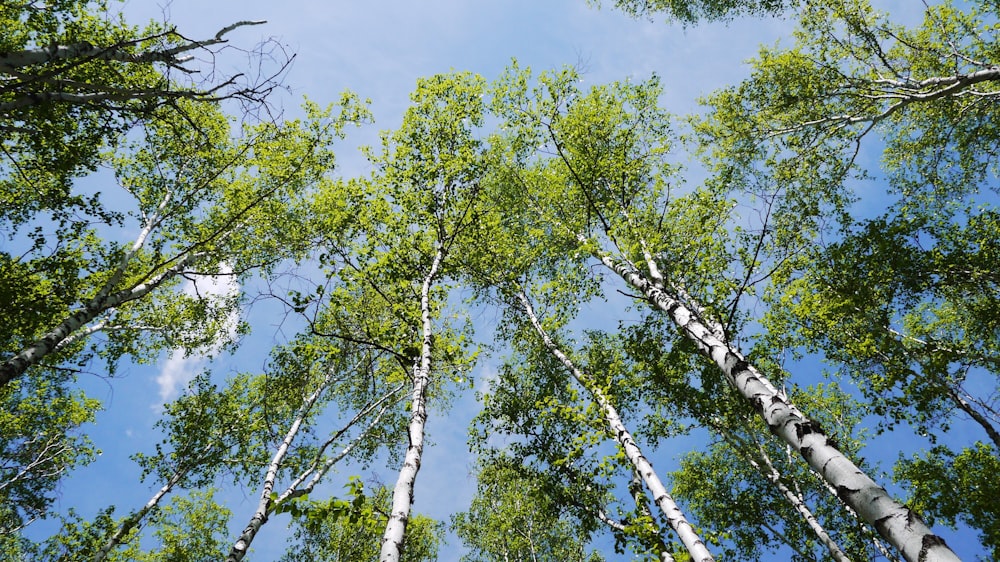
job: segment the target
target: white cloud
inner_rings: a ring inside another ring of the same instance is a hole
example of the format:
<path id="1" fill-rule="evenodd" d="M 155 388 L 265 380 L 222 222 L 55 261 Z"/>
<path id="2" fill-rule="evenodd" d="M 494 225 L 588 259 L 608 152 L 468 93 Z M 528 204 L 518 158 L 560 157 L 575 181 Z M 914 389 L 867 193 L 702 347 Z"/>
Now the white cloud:
<path id="1" fill-rule="evenodd" d="M 159 388 L 160 405 L 177 397 L 181 391 L 196 375 L 203 367 L 209 356 L 220 351 L 219 346 L 214 346 L 201 353 L 186 356 L 183 350 L 173 350 L 162 366 L 156 381 Z M 185 284 L 183 292 L 188 295 L 199 295 L 203 298 L 226 297 L 233 295 L 239 291 L 239 284 L 231 274 L 233 269 L 224 263 L 220 268 L 221 275 L 209 276 L 196 276 Z M 239 320 L 239 310 L 232 310 L 225 323 L 225 329 L 230 337 L 234 337 Z"/>
<path id="2" fill-rule="evenodd" d="M 487 361 L 482 364 L 479 368 L 479 372 L 475 375 L 475 391 L 482 394 L 490 392 L 495 381 L 498 381 L 498 372 L 495 366 L 491 362 Z"/>

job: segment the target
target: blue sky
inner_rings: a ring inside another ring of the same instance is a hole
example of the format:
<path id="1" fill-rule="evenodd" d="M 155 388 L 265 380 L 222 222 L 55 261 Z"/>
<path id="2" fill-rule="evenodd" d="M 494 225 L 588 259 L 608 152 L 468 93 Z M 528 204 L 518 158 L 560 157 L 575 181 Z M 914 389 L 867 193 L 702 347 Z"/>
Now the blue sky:
<path id="1" fill-rule="evenodd" d="M 702 25 L 686 29 L 658 22 L 634 21 L 611 9 L 593 10 L 582 0 L 430 0 L 426 1 L 212 0 L 174 0 L 168 4 L 135 0 L 123 4 L 127 20 L 136 23 L 166 16 L 186 37 L 204 38 L 236 20 L 264 19 L 267 25 L 239 29 L 229 36 L 235 46 L 250 47 L 263 38 L 274 37 L 297 56 L 285 79 L 289 92 L 279 92 L 272 101 L 293 117 L 304 94 L 322 104 L 335 100 L 344 88 L 371 99 L 376 125 L 354 133 L 337 158 L 342 176 L 367 173 L 367 164 L 351 145 L 376 142 L 378 130 L 394 128 L 399 122 L 417 78 L 436 73 L 467 69 L 493 80 L 513 58 L 537 70 L 579 64 L 589 84 L 659 75 L 665 88 L 663 106 L 678 115 L 696 110 L 696 98 L 747 76 L 745 60 L 756 54 L 758 44 L 772 44 L 791 30 L 791 23 L 777 19 L 739 20 L 727 25 Z M 145 503 L 152 491 L 138 483 L 138 472 L 127 456 L 150 448 L 158 439 L 152 427 L 163 399 L 175 396 L 183 382 L 208 365 L 221 374 L 261 369 L 271 346 L 294 332 L 272 305 L 255 306 L 246 318 L 255 330 L 236 355 L 210 363 L 204 358 L 181 359 L 164 356 L 156 365 L 123 367 L 122 376 L 110 381 L 86 378 L 81 384 L 107 404 L 91 435 L 104 454 L 91 466 L 76 472 L 63 486 L 59 508 L 77 507 L 85 515 L 113 501 L 126 511 Z M 467 505 L 476 485 L 468 473 L 473 459 L 466 451 L 466 428 L 477 407 L 471 396 L 465 396 L 446 414 L 432 411 L 428 426 L 430 443 L 417 482 L 415 510 L 442 520 Z M 284 550 L 285 520 L 275 517 L 254 543 L 254 560 L 273 560 Z M 221 497 L 233 512 L 232 529 L 243 527 L 256 503 L 256 488 L 227 490 Z M 661 472 L 668 470 L 684 444 L 661 447 L 653 461 Z M 235 51 L 219 61 L 223 68 L 238 68 L 246 61 Z M 476 371 L 480 381 L 488 379 L 495 364 L 487 360 Z M 617 311 L 594 309 L 599 321 L 617 321 Z M 440 559 L 457 559 L 458 543 L 454 539 Z M 394 482 L 396 466 L 378 472 L 386 483 Z M 336 474 L 333 489 L 350 473 Z"/>

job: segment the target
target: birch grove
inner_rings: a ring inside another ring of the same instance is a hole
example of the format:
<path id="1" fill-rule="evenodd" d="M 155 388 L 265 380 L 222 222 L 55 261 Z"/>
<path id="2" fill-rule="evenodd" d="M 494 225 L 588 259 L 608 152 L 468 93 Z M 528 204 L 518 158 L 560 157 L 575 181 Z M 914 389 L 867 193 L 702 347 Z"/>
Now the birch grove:
<path id="1" fill-rule="evenodd" d="M 325 108 L 309 100 L 286 116 L 279 101 L 292 57 L 278 39 L 238 48 L 240 37 L 266 23 L 237 14 L 213 36 L 196 41 L 169 24 L 129 25 L 104 0 L 47 3 L 19 2 L 0 8 L 0 213 L 0 553 L 14 561 L 227 559 L 430 561 L 607 560 L 899 560 L 931 562 L 999 556 L 1000 362 L 996 100 L 1000 93 L 996 5 L 928 3 L 901 23 L 868 0 L 794 1 L 605 2 L 614 10 L 697 29 L 700 23 L 783 16 L 787 39 L 763 48 L 688 116 L 670 113 L 681 78 L 625 72 L 614 82 L 591 81 L 585 66 L 533 70 L 515 60 L 488 76 L 458 70 L 418 78 L 398 121 L 375 136 L 367 100 L 347 91 Z M 100 496 L 81 509 L 60 501 L 64 490 L 125 458 L 128 446 L 139 495 Z M 160 403 L 113 392 L 150 372 L 142 364 L 160 365 Z M 246 54 L 254 70 L 205 72 L 233 53 Z M 348 124 L 363 126 L 361 141 L 345 143 Z M 96 422 L 128 433 L 113 444 Z M 184 358 L 190 370 L 169 374 L 164 365 Z M 468 447 L 446 449 L 464 429 Z M 440 473 L 420 470 L 433 457 Z"/>

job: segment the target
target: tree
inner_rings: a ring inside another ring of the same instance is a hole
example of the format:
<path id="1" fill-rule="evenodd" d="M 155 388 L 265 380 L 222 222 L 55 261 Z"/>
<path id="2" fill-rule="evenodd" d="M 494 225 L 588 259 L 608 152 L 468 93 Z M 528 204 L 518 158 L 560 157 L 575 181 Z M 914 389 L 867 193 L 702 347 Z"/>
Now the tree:
<path id="1" fill-rule="evenodd" d="M 138 544 L 134 544 L 128 549 L 109 558 L 111 560 L 133 560 L 139 562 L 204 562 L 217 559 L 224 543 L 226 527 L 230 514 L 229 510 L 215 503 L 212 489 L 202 493 L 196 491 L 187 497 L 177 496 L 155 516 L 153 525 L 155 529 L 153 535 L 158 544 L 148 551 L 141 550 Z"/>
<path id="2" fill-rule="evenodd" d="M 770 429 L 796 451 L 837 491 L 840 498 L 910 560 L 918 560 L 932 552 L 943 559 L 955 559 L 949 548 L 904 505 L 893 499 L 836 447 L 818 425 L 787 400 L 762 373 L 751 365 L 730 339 L 729 310 L 718 308 L 733 289 L 715 276 L 702 277 L 717 263 L 729 263 L 724 239 L 710 228 L 717 216 L 725 217 L 725 205 L 710 194 L 696 191 L 682 200 L 665 189 L 667 165 L 662 159 L 667 150 L 663 133 L 665 119 L 655 105 L 656 85 L 624 85 L 617 88 L 598 87 L 586 94 L 576 91 L 573 73 L 565 72 L 560 76 L 543 79 L 535 93 L 528 93 L 524 76 L 513 73 L 506 80 L 510 93 L 509 107 L 530 109 L 505 113 L 507 128 L 532 140 L 517 144 L 523 151 L 512 156 L 519 167 L 535 167 L 538 172 L 522 176 L 517 190 L 526 194 L 539 221 L 551 225 L 552 237 L 601 263 L 674 323 L 699 354 L 715 363 L 727 381 L 758 413 Z M 550 148 L 551 158 L 534 153 L 537 146 Z"/>
<path id="3" fill-rule="evenodd" d="M 379 486 L 370 494 L 365 494 L 359 485 L 354 487 L 356 495 L 352 502 L 335 499 L 320 503 L 294 519 L 295 534 L 285 555 L 281 558 L 281 562 L 345 562 L 376 559 L 380 549 L 379 539 L 389 516 L 391 493 L 387 488 Z M 443 538 L 444 526 L 423 515 L 415 514 L 409 518 L 400 559 L 406 562 L 434 561 L 438 559 L 438 551 Z"/>
<path id="4" fill-rule="evenodd" d="M 479 142 L 472 134 L 482 123 L 484 107 L 481 99 L 483 80 L 470 74 L 442 75 L 419 81 L 400 130 L 383 137 L 383 154 L 373 159 L 380 171 L 366 186 L 375 199 L 369 201 L 376 213 L 360 253 L 369 263 L 362 270 L 363 281 L 378 290 L 391 288 L 393 292 L 383 294 L 383 304 L 405 315 L 413 338 L 404 356 L 412 369 L 411 415 L 407 433 L 409 442 L 393 493 L 391 512 L 382 542 L 381 561 L 388 562 L 399 560 L 412 499 L 413 489 L 423 450 L 426 405 L 432 383 L 443 375 L 432 366 L 439 363 L 443 371 L 462 362 L 463 343 L 461 337 L 434 325 L 441 320 L 445 292 L 438 288 L 452 272 L 452 257 L 461 252 L 461 240 L 476 211 L 479 174 Z"/>
<path id="5" fill-rule="evenodd" d="M 6 482 L 16 495 L 26 482 L 34 482 L 33 497 L 20 500 L 30 510 L 44 508 L 60 474 L 92 456 L 86 441 L 71 437 L 76 427 L 90 420 L 99 403 L 71 390 L 77 372 L 97 356 L 112 374 L 119 358 L 128 355 L 141 362 L 157 357 L 162 349 L 221 351 L 238 333 L 239 294 L 198 294 L 198 277 L 222 275 L 245 280 L 257 269 L 274 264 L 300 245 L 284 227 L 297 211 L 293 201 L 332 164 L 328 145 L 352 110 L 337 118 L 313 107 L 311 121 L 252 127 L 245 139 L 232 140 L 227 119 L 212 105 L 188 106 L 184 115 L 173 113 L 146 127 L 146 134 L 112 160 L 124 191 L 135 199 L 139 233 L 132 243 L 101 238 L 97 229 L 82 221 L 53 233 L 56 251 L 47 256 L 47 234 L 40 226 L 32 248 L 16 258 L 5 252 L 0 258 L 15 273 L 0 282 L 0 291 L 23 308 L 4 307 L 5 328 L 0 336 L 5 351 L 0 369 L 6 416 L 1 430 L 10 449 Z M 49 401 L 48 420 L 40 417 L 45 412 L 29 405 Z M 194 283 L 193 295 L 181 288 L 185 279 Z M 75 442 L 82 446 L 73 453 L 64 446 Z M 10 520 L 8 529 L 21 526 Z M 35 440 L 44 435 L 45 446 Z"/>
<path id="6" fill-rule="evenodd" d="M 813 473 L 792 458 L 787 448 L 764 438 L 758 423 L 741 403 L 736 402 L 707 424 L 717 436 L 707 450 L 688 453 L 681 461 L 681 469 L 671 475 L 677 496 L 685 499 L 691 510 L 716 538 L 725 538 L 733 546 L 725 551 L 728 559 L 759 560 L 763 552 L 782 544 L 791 549 L 795 560 L 864 560 L 889 553 L 880 544 L 872 529 L 863 524 L 851 510 L 845 510 L 836 495 Z M 823 426 L 837 428 L 830 433 L 841 448 L 853 455 L 859 454 L 861 442 L 853 433 L 859 422 L 858 405 L 834 385 L 791 392 L 797 403 L 807 404 Z"/>
<path id="7" fill-rule="evenodd" d="M 812 4 L 804 11 L 793 47 L 762 49 L 749 80 L 711 96 L 712 113 L 701 129 L 715 148 L 715 161 L 724 172 L 744 182 L 746 169 L 801 181 L 812 167 L 831 179 L 819 189 L 797 190 L 811 199 L 807 206 L 841 205 L 853 177 L 871 176 L 888 184 L 891 199 L 888 207 L 873 218 L 840 217 L 840 239 L 804 254 L 798 271 L 776 281 L 767 328 L 782 347 L 821 353 L 856 384 L 880 419 L 880 431 L 908 423 L 929 440 L 936 452 L 899 463 L 897 472 L 922 479 L 913 489 L 954 489 L 953 466 L 958 458 L 984 460 L 981 450 L 995 450 L 999 438 L 993 381 L 974 391 L 968 380 L 994 380 L 997 372 L 997 331 L 993 318 L 982 313 L 996 304 L 997 282 L 987 261 L 997 252 L 996 207 L 982 193 L 996 188 L 994 111 L 998 88 L 992 7 L 983 2 L 960 7 L 947 3 L 927 7 L 921 22 L 908 28 L 858 2 Z M 959 416 L 968 416 L 992 443 L 936 443 Z M 972 525 L 989 524 L 991 508 L 967 489 L 960 510 Z M 857 165 L 863 146 L 882 151 L 883 166 L 875 171 Z M 928 517 L 935 512 L 929 503 L 918 503 Z M 972 472 L 990 469 L 988 461 Z M 932 484 L 926 478 L 949 478 Z"/>
<path id="8" fill-rule="evenodd" d="M 282 219 L 289 219 L 292 206 L 283 211 L 280 206 L 320 177 L 333 162 L 329 144 L 345 123 L 312 106 L 310 123 L 290 122 L 280 126 L 265 124 L 250 130 L 245 140 L 232 141 L 227 120 L 216 108 L 192 105 L 184 115 L 150 125 L 143 140 L 135 144 L 130 154 L 113 158 L 118 179 L 124 191 L 136 200 L 140 231 L 133 242 L 102 241 L 93 228 L 61 230 L 56 234 L 58 245 L 73 248 L 81 273 L 68 282 L 43 270 L 30 279 L 13 279 L 30 285 L 5 288 L 14 294 L 33 286 L 48 297 L 51 282 L 64 284 L 54 303 L 39 295 L 41 305 L 22 313 L 34 320 L 29 330 L 4 334 L 5 347 L 12 350 L 0 366 L 0 383 L 7 384 L 51 353 L 79 351 L 81 342 L 98 331 L 114 336 L 106 351 L 111 363 L 126 352 L 141 357 L 151 345 L 136 340 L 135 333 L 159 335 L 173 346 L 195 348 L 217 343 L 216 332 L 190 329 L 194 324 L 219 330 L 235 302 L 214 310 L 207 300 L 174 293 L 159 308 L 150 302 L 161 288 L 175 287 L 182 277 L 194 274 L 243 276 L 280 258 L 273 253 L 283 244 L 296 248 L 293 238 L 280 239 Z M 50 267 L 46 258 L 39 258 L 39 268 L 54 269 L 53 274 L 66 274 L 67 265 L 60 260 Z M 342 118 L 352 119 L 354 99 L 347 95 Z M 36 264 L 21 257 L 16 261 L 33 270 Z M 171 312 L 178 316 L 171 322 L 156 321 Z M 34 249 L 42 252 L 45 239 L 40 234 Z"/>
<path id="9" fill-rule="evenodd" d="M 540 321 L 526 295 L 522 292 L 515 295 L 525 315 L 548 351 L 559 360 L 570 373 L 574 381 L 588 392 L 598 405 L 608 424 L 608 433 L 614 436 L 624 454 L 631 464 L 632 468 L 652 494 L 655 502 L 690 554 L 692 560 L 711 561 L 713 557 L 706 546 L 667 490 L 625 426 L 612 402 L 593 378 L 582 372 L 552 339 Z"/>
<path id="10" fill-rule="evenodd" d="M 797 7 L 797 0 L 698 0 L 694 1 L 676 0 L 615 0 L 615 7 L 634 17 L 646 17 L 651 18 L 661 13 L 669 19 L 678 21 L 685 25 L 695 24 L 704 21 L 728 20 L 741 15 L 759 16 L 779 14 L 787 9 Z M 600 0 L 588 0 L 589 4 L 600 5 Z"/>
<path id="11" fill-rule="evenodd" d="M 17 226 L 39 212 L 52 212 L 55 220 L 70 220 L 75 211 L 104 215 L 94 199 L 71 191 L 73 177 L 94 170 L 102 159 L 101 150 L 119 144 L 122 134 L 139 122 L 155 119 L 165 106 L 176 106 L 180 100 L 214 102 L 227 98 L 241 100 L 248 111 L 259 111 L 290 59 L 279 62 L 273 74 L 249 79 L 241 74 L 221 77 L 216 83 L 196 78 L 201 69 L 191 63 L 194 54 L 213 54 L 228 41 L 226 35 L 240 27 L 264 22 L 239 22 L 221 29 L 213 38 L 193 41 L 167 25 L 151 25 L 144 29 L 129 25 L 112 12 L 109 1 L 61 0 L 43 5 L 24 0 L 15 0 L 0 7 L 0 23 L 6 31 L 0 43 L 0 128 L 2 135 L 3 172 L 0 181 L 0 217 Z"/>
<path id="12" fill-rule="evenodd" d="M 262 434 L 260 451 L 271 454 L 262 464 L 266 468 L 250 475 L 259 482 L 259 500 L 245 528 L 230 549 L 227 560 L 237 562 L 244 558 L 256 536 L 272 514 L 298 513 L 310 494 L 329 472 L 346 458 L 365 461 L 377 450 L 392 443 L 393 428 L 400 426 L 402 415 L 398 410 L 406 386 L 392 355 L 387 362 L 382 349 L 363 343 L 332 341 L 326 336 L 313 338 L 306 336 L 286 347 L 277 349 L 272 367 L 277 371 L 263 377 L 262 408 L 267 414 L 267 426 L 254 428 Z M 269 427 L 286 427 L 284 435 L 266 446 Z M 330 429 L 322 432 L 324 418 L 337 420 Z M 333 309 L 333 314 L 342 314 L 339 310 Z"/>
<path id="13" fill-rule="evenodd" d="M 87 437 L 78 433 L 77 428 L 93 419 L 98 401 L 83 396 L 80 392 L 70 390 L 48 379 L 34 386 L 34 392 L 13 403 L 3 400 L 12 408 L 0 410 L 0 496 L 3 506 L 0 510 L 0 545 L 6 545 L 9 538 L 16 536 L 23 527 L 36 520 L 47 516 L 57 484 L 64 475 L 75 467 L 92 461 L 98 452 Z M 0 394 L 19 395 L 18 385 Z"/>
<path id="14" fill-rule="evenodd" d="M 585 551 L 587 537 L 583 526 L 576 524 L 572 516 L 559 501 L 548 494 L 545 476 L 502 458 L 494 458 L 477 471 L 478 491 L 468 511 L 452 516 L 451 527 L 471 552 L 463 556 L 463 562 L 476 562 L 522 560 L 565 560 L 575 562 L 599 562 L 603 560 L 599 553 Z"/>

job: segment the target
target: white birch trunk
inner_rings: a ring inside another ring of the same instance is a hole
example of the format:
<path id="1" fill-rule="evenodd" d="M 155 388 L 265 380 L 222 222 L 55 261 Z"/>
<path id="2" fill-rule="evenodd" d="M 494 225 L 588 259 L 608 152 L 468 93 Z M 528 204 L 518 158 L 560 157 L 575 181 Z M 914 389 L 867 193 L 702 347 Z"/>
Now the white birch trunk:
<path id="1" fill-rule="evenodd" d="M 310 493 L 330 469 L 349 454 L 378 424 L 385 412 L 396 402 L 388 402 L 403 387 L 398 387 L 361 411 L 335 434 L 326 440 L 317 452 L 316 457 L 309 467 L 301 472 L 282 494 L 275 500 L 274 505 L 279 505 L 292 498 L 301 496 Z M 334 456 L 320 464 L 321 458 L 327 448 L 350 428 L 380 405 L 383 406 L 360 433 L 346 445 Z M 305 486 L 299 487 L 309 479 Z"/>
<path id="2" fill-rule="evenodd" d="M 223 36 L 238 27 L 263 24 L 267 21 L 239 21 L 220 30 L 213 39 L 185 43 L 169 49 L 140 52 L 130 52 L 128 48 L 138 44 L 141 40 L 127 41 L 108 46 L 100 46 L 87 42 L 63 44 L 53 44 L 38 48 L 15 51 L 0 54 L 0 72 L 15 72 L 20 68 L 76 59 L 111 61 L 131 63 L 144 63 L 161 62 L 179 64 L 190 59 L 179 59 L 178 54 L 226 42 Z"/>
<path id="3" fill-rule="evenodd" d="M 660 562 L 675 562 L 670 551 L 662 538 L 662 533 L 656 520 L 653 516 L 647 504 L 647 499 L 643 490 L 643 484 L 641 476 L 633 467 L 633 473 L 629 488 L 637 508 L 642 515 L 650 519 L 656 538 L 656 553 Z"/>
<path id="4" fill-rule="evenodd" d="M 768 454 L 759 443 L 756 443 L 757 451 L 744 453 L 749 457 L 749 462 L 761 475 L 775 486 L 789 504 L 793 507 L 828 550 L 832 559 L 838 562 L 852 562 L 820 523 L 801 497 L 785 484 L 780 473 L 773 464 Z M 749 446 L 741 440 L 723 430 L 734 447 Z"/>
<path id="5" fill-rule="evenodd" d="M 274 508 L 271 496 L 280 466 L 309 411 L 326 388 L 332 377 L 332 372 L 328 372 L 326 376 L 315 391 L 305 398 L 286 434 L 272 458 L 265 475 L 257 508 L 247 526 L 232 547 L 230 552 L 226 559 L 227 562 L 238 562 L 244 558 L 251 544 L 261 527 L 265 524 Z"/>
<path id="6" fill-rule="evenodd" d="M 690 554 L 693 560 L 700 562 L 712 562 L 714 558 L 662 483 L 649 461 L 643 454 L 623 423 L 612 403 L 587 375 L 580 371 L 570 359 L 561 351 L 541 325 L 527 297 L 522 291 L 517 296 L 527 316 L 546 347 L 567 369 L 575 380 L 589 392 L 601 407 L 611 432 L 622 448 L 632 465 L 654 497 L 655 502 Z"/>
<path id="7" fill-rule="evenodd" d="M 94 558 L 94 562 L 102 562 L 116 548 L 120 545 L 122 540 L 135 528 L 139 526 L 142 521 L 159 503 L 190 470 L 193 464 L 189 464 L 173 473 L 168 480 L 147 502 L 144 506 L 125 520 L 97 553 Z M 197 458 L 205 458 L 215 446 L 214 441 L 202 449 Z"/>
<path id="8" fill-rule="evenodd" d="M 191 252 L 175 265 L 146 282 L 116 293 L 100 296 L 91 300 L 88 304 L 65 319 L 44 336 L 25 348 L 19 353 L 0 364 L 0 388 L 22 374 L 30 367 L 55 350 L 71 334 L 85 326 L 104 312 L 128 302 L 141 298 L 180 273 L 204 254 Z"/>
<path id="9" fill-rule="evenodd" d="M 594 256 L 647 298 L 654 307 L 666 313 L 688 339 L 695 344 L 700 353 L 718 365 L 729 383 L 749 402 L 771 430 L 799 453 L 816 472 L 836 490 L 838 497 L 853 509 L 911 562 L 949 562 L 959 560 L 942 539 L 933 533 L 917 514 L 895 500 L 840 451 L 826 436 L 819 425 L 805 416 L 789 401 L 726 340 L 699 320 L 698 316 L 681 301 L 649 281 L 631 267 L 621 264 L 602 252 L 594 251 Z"/>
<path id="10" fill-rule="evenodd" d="M 408 429 L 409 442 L 393 493 L 390 514 L 381 544 L 380 562 L 399 562 L 407 523 L 413 498 L 413 486 L 420 467 L 424 440 L 424 427 L 426 420 L 426 390 L 429 383 L 431 363 L 431 341 L 432 335 L 430 301 L 430 291 L 444 256 L 444 250 L 439 243 L 430 269 L 422 284 L 421 298 L 422 343 L 419 364 L 415 365 L 412 396 L 411 417 Z"/>

